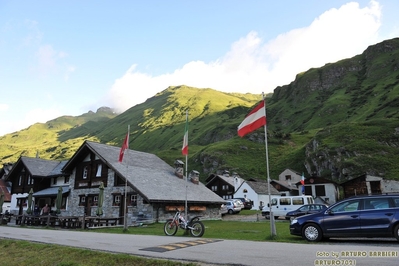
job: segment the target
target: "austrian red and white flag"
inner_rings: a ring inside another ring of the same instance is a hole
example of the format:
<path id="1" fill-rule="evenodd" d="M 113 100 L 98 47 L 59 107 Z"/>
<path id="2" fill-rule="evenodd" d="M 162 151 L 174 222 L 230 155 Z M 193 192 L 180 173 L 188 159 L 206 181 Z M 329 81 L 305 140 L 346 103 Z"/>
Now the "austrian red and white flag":
<path id="1" fill-rule="evenodd" d="M 188 155 L 188 114 L 186 114 L 186 122 L 184 135 L 183 139 L 182 154 L 183 155 Z"/>
<path id="2" fill-rule="evenodd" d="M 129 132 L 126 136 L 121 148 L 119 156 L 119 160 L 117 161 L 121 162 L 123 161 L 123 157 L 126 150 L 127 149 L 129 148 Z"/>
<path id="3" fill-rule="evenodd" d="M 266 125 L 266 115 L 264 101 L 263 99 L 245 118 L 242 123 L 238 126 L 238 134 L 241 138 L 242 137 L 251 132 L 261 127 L 262 126 Z"/>

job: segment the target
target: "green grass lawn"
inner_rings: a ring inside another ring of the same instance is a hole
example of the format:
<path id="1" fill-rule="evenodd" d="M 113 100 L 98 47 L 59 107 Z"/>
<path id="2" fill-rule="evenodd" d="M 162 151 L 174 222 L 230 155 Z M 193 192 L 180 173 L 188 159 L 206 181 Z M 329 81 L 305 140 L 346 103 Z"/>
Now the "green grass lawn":
<path id="1" fill-rule="evenodd" d="M 260 215 L 259 221 L 247 222 L 249 221 L 231 221 L 209 220 L 202 221 L 205 226 L 205 232 L 202 238 L 211 238 L 222 239 L 239 240 L 262 241 L 290 242 L 307 243 L 302 238 L 290 235 L 289 228 L 289 221 L 279 220 L 275 222 L 277 236 L 271 237 L 271 231 L 270 222 Z M 114 233 L 144 235 L 158 235 L 162 236 L 165 235 L 163 230 L 164 224 L 162 223 L 155 223 L 152 224 L 128 228 L 127 232 L 124 232 L 123 228 L 110 228 L 92 229 L 93 232 L 108 233 Z M 185 236 L 185 230 L 179 229 L 174 237 Z"/>
<path id="2" fill-rule="evenodd" d="M 34 266 L 38 265 L 43 266 L 126 266 L 130 265 L 141 266 L 153 266 L 198 265 L 194 263 L 183 263 L 174 261 L 157 259 L 150 259 L 124 254 L 115 254 L 104 252 L 68 247 L 58 245 L 34 243 L 27 241 L 0 239 L 0 265 L 15 266 Z"/>

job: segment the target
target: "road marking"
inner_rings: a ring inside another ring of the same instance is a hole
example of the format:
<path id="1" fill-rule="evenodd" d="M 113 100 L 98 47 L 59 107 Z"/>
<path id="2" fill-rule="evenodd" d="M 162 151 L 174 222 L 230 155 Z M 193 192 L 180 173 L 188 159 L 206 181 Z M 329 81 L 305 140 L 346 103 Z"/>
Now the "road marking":
<path id="1" fill-rule="evenodd" d="M 139 249 L 145 251 L 159 252 L 163 252 L 170 251 L 178 249 L 183 248 L 194 246 L 222 241 L 224 240 L 212 239 L 200 239 L 202 240 L 188 241 L 184 242 L 172 243 L 165 245 L 161 245 L 147 248 Z"/>

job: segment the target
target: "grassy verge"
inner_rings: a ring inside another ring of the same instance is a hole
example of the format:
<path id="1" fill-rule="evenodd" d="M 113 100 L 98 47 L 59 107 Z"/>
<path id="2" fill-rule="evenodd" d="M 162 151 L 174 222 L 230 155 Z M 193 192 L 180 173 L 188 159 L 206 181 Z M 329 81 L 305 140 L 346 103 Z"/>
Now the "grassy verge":
<path id="1" fill-rule="evenodd" d="M 276 221 L 275 224 L 277 235 L 273 237 L 271 235 L 271 231 L 270 222 L 262 217 L 257 221 L 203 221 L 205 228 L 204 238 L 211 238 L 235 240 L 266 241 L 306 243 L 302 238 L 290 235 L 289 228 L 289 221 L 281 220 Z M 142 235 L 156 235 L 163 236 L 165 235 L 163 229 L 164 224 L 160 223 L 156 223 L 154 224 L 146 225 L 135 227 L 129 227 L 128 232 L 123 232 L 123 228 L 109 228 L 93 229 L 93 232 L 108 233 L 114 233 Z M 185 230 L 179 229 L 176 234 L 176 236 L 185 236 Z"/>
<path id="2" fill-rule="evenodd" d="M 196 265 L 198 265 L 193 263 L 180 263 L 180 262 L 164 260 L 143 258 L 124 254 L 115 254 L 75 248 L 56 245 L 33 243 L 26 241 L 8 240 L 0 239 L 0 254 L 1 260 L 0 265 L 15 266 L 29 266 L 33 265 L 48 266 L 125 266 L 129 265 L 142 266 L 153 266 Z"/>

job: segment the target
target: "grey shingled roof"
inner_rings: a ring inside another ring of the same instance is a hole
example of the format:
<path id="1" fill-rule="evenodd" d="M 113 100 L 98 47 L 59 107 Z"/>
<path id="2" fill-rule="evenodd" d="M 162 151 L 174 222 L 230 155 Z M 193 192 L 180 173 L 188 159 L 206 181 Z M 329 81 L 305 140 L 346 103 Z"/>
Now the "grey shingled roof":
<path id="1" fill-rule="evenodd" d="M 58 190 L 59 188 L 58 186 L 56 187 L 52 187 L 41 190 L 37 192 L 33 193 L 33 197 L 53 196 L 58 194 Z M 63 190 L 62 194 L 69 192 L 69 186 L 62 186 L 62 190 Z"/>
<path id="2" fill-rule="evenodd" d="M 267 181 L 246 181 L 247 184 L 258 194 L 269 194 L 268 186 L 269 188 L 269 186 Z M 273 195 L 280 195 L 280 192 L 271 185 L 270 186 L 270 194 Z"/>
<path id="3" fill-rule="evenodd" d="M 234 187 L 234 177 L 230 176 L 219 175 L 215 174 L 211 174 L 206 180 L 208 185 L 209 183 L 213 182 L 212 181 L 216 179 L 220 179 L 222 180 L 233 187 Z"/>
<path id="4" fill-rule="evenodd" d="M 62 171 L 62 169 L 68 161 L 63 161 L 59 162 L 57 166 L 50 172 L 48 176 L 56 177 L 57 176 L 62 176 L 65 174 Z"/>
<path id="5" fill-rule="evenodd" d="M 282 186 L 290 191 L 297 190 L 298 190 L 298 187 L 290 183 L 291 182 L 277 180 L 274 180 L 270 181 L 278 184 L 281 186 Z M 300 183 L 299 181 L 298 183 Z"/>
<path id="6" fill-rule="evenodd" d="M 123 177 L 127 177 L 128 183 L 137 191 L 146 197 L 149 201 L 154 202 L 169 201 L 174 202 L 178 201 L 185 202 L 186 198 L 186 190 L 187 192 L 187 201 L 199 203 L 224 203 L 223 199 L 200 182 L 198 185 L 179 178 L 174 174 L 175 169 L 162 160 L 154 154 L 131 150 L 129 149 L 125 152 L 122 163 L 118 162 L 119 154 L 121 148 L 89 141 L 85 141 L 85 145 L 99 156 L 109 167 L 113 169 Z"/>
<path id="7" fill-rule="evenodd" d="M 61 163 L 58 161 L 46 160 L 38 158 L 22 157 L 21 156 L 21 160 L 33 177 L 38 177 L 36 176 L 42 177 L 46 177 L 50 175 L 50 173 Z"/>

